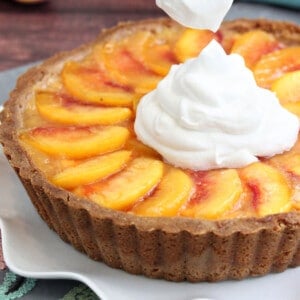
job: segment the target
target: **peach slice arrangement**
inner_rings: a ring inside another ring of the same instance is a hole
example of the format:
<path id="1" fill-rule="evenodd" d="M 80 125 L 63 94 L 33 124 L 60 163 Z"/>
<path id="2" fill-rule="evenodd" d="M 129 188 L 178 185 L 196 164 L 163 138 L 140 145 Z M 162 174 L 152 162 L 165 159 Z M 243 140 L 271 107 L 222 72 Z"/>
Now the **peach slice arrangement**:
<path id="1" fill-rule="evenodd" d="M 34 156 L 38 165 L 54 185 L 74 193 L 104 207 L 142 216 L 179 216 L 214 220 L 247 217 L 261 217 L 272 214 L 300 210 L 300 201 L 297 192 L 300 182 L 300 149 L 297 144 L 290 152 L 269 159 L 265 159 L 239 170 L 229 169 L 198 172 L 176 168 L 163 161 L 157 152 L 138 141 L 133 130 L 134 114 L 139 101 L 144 94 L 154 89 L 173 64 L 180 63 L 199 54 L 204 47 L 214 38 L 221 43 L 228 53 L 237 53 L 244 57 L 245 63 L 253 72 L 258 84 L 275 92 L 283 106 L 300 117 L 300 46 L 288 46 L 278 41 L 274 35 L 261 30 L 254 30 L 244 33 L 237 33 L 230 40 L 222 35 L 222 31 L 215 33 L 205 31 L 167 26 L 157 31 L 137 30 L 124 37 L 98 43 L 93 46 L 91 53 L 79 61 L 69 61 L 64 64 L 59 78 L 60 88 L 37 89 L 30 110 L 34 109 L 41 121 L 39 126 L 25 126 L 19 136 L 21 142 Z M 49 171 L 47 166 L 55 162 L 57 169 Z"/>

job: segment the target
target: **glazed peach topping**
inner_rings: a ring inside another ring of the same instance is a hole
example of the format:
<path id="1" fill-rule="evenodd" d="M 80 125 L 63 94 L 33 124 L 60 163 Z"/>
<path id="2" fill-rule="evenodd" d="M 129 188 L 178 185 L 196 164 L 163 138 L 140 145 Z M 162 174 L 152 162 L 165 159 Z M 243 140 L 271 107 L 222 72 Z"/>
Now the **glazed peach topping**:
<path id="1" fill-rule="evenodd" d="M 108 42 L 103 41 L 95 45 L 90 53 L 83 60 L 66 62 L 56 83 L 52 83 L 45 89 L 36 88 L 34 97 L 24 113 L 24 127 L 20 134 L 20 140 L 36 164 L 53 184 L 105 207 L 143 216 L 179 216 L 208 219 L 219 219 L 245 217 L 260 217 L 272 214 L 300 210 L 300 144 L 299 140 L 292 150 L 268 159 L 263 157 L 257 162 L 240 169 L 224 169 L 201 172 L 179 169 L 164 162 L 159 154 L 137 140 L 133 128 L 135 110 L 142 95 L 152 90 L 167 73 L 172 64 L 182 62 L 199 54 L 211 39 L 215 38 L 223 45 L 228 53 L 237 53 L 243 56 L 248 67 L 252 69 L 258 84 L 275 92 L 283 106 L 300 117 L 300 47 L 288 47 L 276 40 L 273 35 L 259 30 L 233 35 L 230 41 L 219 33 L 215 34 L 210 31 L 165 27 L 155 31 L 138 30 L 127 36 Z"/>

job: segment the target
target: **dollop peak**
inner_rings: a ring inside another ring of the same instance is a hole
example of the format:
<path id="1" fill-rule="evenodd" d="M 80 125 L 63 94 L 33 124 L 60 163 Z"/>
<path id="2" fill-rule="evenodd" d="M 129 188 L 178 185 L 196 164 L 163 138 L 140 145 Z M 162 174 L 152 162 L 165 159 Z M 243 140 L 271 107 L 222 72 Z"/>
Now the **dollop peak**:
<path id="1" fill-rule="evenodd" d="M 156 5 L 166 12 L 170 17 L 182 25 L 188 27 L 198 29 L 209 29 L 213 31 L 217 31 L 222 21 L 232 5 L 233 0 L 219 0 L 215 1 L 211 0 L 156 0 Z"/>
<path id="2" fill-rule="evenodd" d="M 143 97 L 138 107 L 135 125 L 136 134 L 141 141 L 155 149 L 169 162 L 178 167 L 196 170 L 205 170 L 221 168 L 237 168 L 242 167 L 258 160 L 257 157 L 264 156 L 272 156 L 290 149 L 294 144 L 297 138 L 299 127 L 298 118 L 283 108 L 273 92 L 257 86 L 252 72 L 246 68 L 243 59 L 237 54 L 227 55 L 219 43 L 212 41 L 197 58 L 193 58 L 180 65 L 174 65 L 167 76 L 161 81 L 155 90 Z"/>

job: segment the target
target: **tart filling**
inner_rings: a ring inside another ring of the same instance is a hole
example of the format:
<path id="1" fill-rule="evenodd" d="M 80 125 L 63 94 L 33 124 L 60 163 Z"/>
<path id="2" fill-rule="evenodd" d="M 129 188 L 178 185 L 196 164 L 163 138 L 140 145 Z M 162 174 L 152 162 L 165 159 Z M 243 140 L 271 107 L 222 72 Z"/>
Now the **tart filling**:
<path id="1" fill-rule="evenodd" d="M 300 155 L 298 143 L 289 151 L 271 158 L 261 158 L 259 162 L 239 169 L 226 169 L 207 171 L 194 171 L 175 167 L 162 160 L 158 153 L 140 142 L 132 129 L 135 116 L 135 109 L 142 95 L 154 88 L 171 66 L 187 56 L 184 52 L 199 53 L 204 45 L 215 36 L 222 36 L 222 28 L 216 35 L 206 30 L 190 30 L 175 25 L 170 27 L 164 26 L 156 31 L 138 29 L 114 40 L 104 41 L 95 44 L 88 55 L 77 61 L 71 60 L 65 62 L 59 75 L 52 83 L 43 88 L 37 87 L 23 114 L 23 125 L 18 132 L 20 141 L 29 153 L 36 166 L 43 171 L 49 181 L 56 185 L 102 206 L 144 216 L 180 216 L 214 220 L 231 218 L 258 217 L 279 213 L 297 211 L 300 205 L 297 193 L 300 185 L 300 178 L 297 170 L 298 164 L 291 163 Z M 291 46 L 277 39 L 273 34 L 260 30 L 253 30 L 217 39 L 221 44 L 231 38 L 232 47 L 226 50 L 230 53 L 238 53 L 244 57 L 246 62 L 252 69 L 259 85 L 265 86 L 266 82 L 278 94 L 283 106 L 292 104 L 297 105 L 298 90 L 297 71 L 300 46 Z M 181 47 L 184 42 L 193 47 Z"/>

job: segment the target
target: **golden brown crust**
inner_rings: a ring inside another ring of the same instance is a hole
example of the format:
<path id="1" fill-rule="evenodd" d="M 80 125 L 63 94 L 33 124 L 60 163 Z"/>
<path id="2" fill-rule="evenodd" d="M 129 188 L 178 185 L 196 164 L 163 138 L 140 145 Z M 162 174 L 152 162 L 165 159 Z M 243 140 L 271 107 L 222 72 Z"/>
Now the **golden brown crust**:
<path id="1" fill-rule="evenodd" d="M 214 281 L 232 278 L 239 279 L 249 276 L 262 275 L 271 272 L 276 272 L 300 265 L 300 213 L 279 214 L 262 218 L 238 219 L 215 221 L 207 221 L 180 217 L 166 218 L 139 217 L 132 214 L 107 209 L 79 197 L 55 186 L 48 182 L 42 172 L 35 167 L 30 158 L 18 140 L 17 133 L 22 124 L 21 114 L 33 92 L 33 86 L 45 84 L 52 77 L 58 76 L 63 63 L 70 59 L 79 59 L 90 51 L 92 43 L 72 51 L 56 55 L 37 67 L 31 69 L 18 80 L 16 88 L 12 93 L 1 116 L 0 141 L 3 145 L 6 156 L 20 178 L 37 210 L 49 227 L 57 232 L 62 239 L 70 243 L 77 249 L 88 254 L 93 259 L 100 260 L 113 267 L 120 268 L 131 273 L 177 281 L 187 280 L 192 281 Z M 224 23 L 221 30 L 224 34 L 232 32 L 242 32 L 259 28 L 272 33 L 281 41 L 291 45 L 300 43 L 300 27 L 289 23 L 260 20 L 237 20 Z M 163 26 L 179 26 L 167 19 L 161 19 L 130 23 L 124 23 L 103 32 L 95 42 L 113 38 L 119 38 L 127 32 L 143 28 L 157 30 Z"/>
<path id="2" fill-rule="evenodd" d="M 259 29 L 265 31 L 274 35 L 276 39 L 290 46 L 295 45 L 299 45 L 300 41 L 300 27 L 292 23 L 286 22 L 270 21 L 263 19 L 252 20 L 250 21 L 247 19 L 239 19 L 233 21 L 225 22 L 221 28 L 226 32 L 232 31 L 234 32 L 243 33 L 248 31 L 253 30 Z"/>

